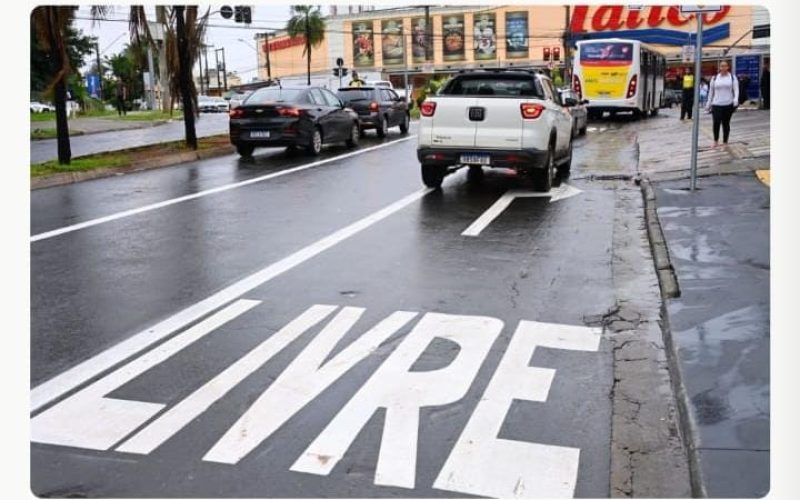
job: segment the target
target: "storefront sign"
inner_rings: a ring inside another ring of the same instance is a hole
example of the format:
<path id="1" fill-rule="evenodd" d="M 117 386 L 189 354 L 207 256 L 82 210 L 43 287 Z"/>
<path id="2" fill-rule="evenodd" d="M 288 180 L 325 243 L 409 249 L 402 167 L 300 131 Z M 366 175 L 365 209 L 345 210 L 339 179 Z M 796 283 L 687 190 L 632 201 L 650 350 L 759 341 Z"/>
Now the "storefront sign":
<path id="1" fill-rule="evenodd" d="M 679 6 L 650 6 L 646 9 L 640 10 L 632 10 L 620 5 L 612 6 L 606 5 L 598 7 L 589 20 L 589 5 L 575 6 L 571 21 L 571 32 L 576 33 L 583 33 L 589 31 L 616 31 L 624 28 L 630 30 L 647 27 L 652 28 L 662 27 L 666 21 L 667 26 L 682 27 L 690 23 L 695 18 L 694 14 L 683 15 Z M 720 11 L 710 14 L 704 14 L 704 25 L 709 26 L 719 23 L 727 16 L 730 10 L 730 6 L 724 6 Z"/>
<path id="2" fill-rule="evenodd" d="M 529 54 L 528 37 L 528 12 L 510 12 L 506 14 L 506 54 L 507 58 L 527 58 Z"/>
<path id="3" fill-rule="evenodd" d="M 372 22 L 367 22 L 353 23 L 353 54 L 354 66 L 374 66 L 374 48 Z"/>
<path id="4" fill-rule="evenodd" d="M 270 42 L 269 43 L 269 51 L 273 51 L 280 50 L 288 48 L 305 44 L 305 37 L 301 36 L 286 38 Z M 262 48 L 262 50 L 266 51 L 266 48 Z"/>
<path id="5" fill-rule="evenodd" d="M 496 21 L 495 14 L 484 14 L 476 15 L 474 21 L 473 42 L 474 56 L 475 60 L 479 60 L 496 59 L 497 55 L 496 28 Z"/>
<path id="6" fill-rule="evenodd" d="M 761 55 L 739 55 L 735 57 L 734 64 L 734 70 L 736 75 L 739 80 L 744 82 L 747 94 L 746 99 L 757 99 L 760 95 L 760 77 Z"/>
<path id="7" fill-rule="evenodd" d="M 414 62 L 422 62 L 426 61 L 426 48 L 428 43 L 426 37 L 426 20 L 424 17 L 412 18 L 412 56 Z"/>
<path id="8" fill-rule="evenodd" d="M 463 60 L 465 56 L 464 15 L 458 15 L 456 16 L 448 16 L 443 18 L 443 59 L 446 61 Z"/>
<path id="9" fill-rule="evenodd" d="M 404 47 L 402 27 L 402 19 L 396 20 L 385 20 L 381 22 L 382 36 L 383 65 L 397 65 L 403 63 Z"/>

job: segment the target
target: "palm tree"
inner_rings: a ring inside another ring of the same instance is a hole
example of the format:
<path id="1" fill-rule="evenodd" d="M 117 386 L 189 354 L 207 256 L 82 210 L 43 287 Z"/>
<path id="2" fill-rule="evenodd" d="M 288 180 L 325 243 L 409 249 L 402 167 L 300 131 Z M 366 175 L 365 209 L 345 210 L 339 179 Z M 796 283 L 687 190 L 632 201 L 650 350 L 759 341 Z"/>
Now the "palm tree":
<path id="1" fill-rule="evenodd" d="M 69 164 L 71 160 L 71 151 L 67 118 L 67 79 L 71 70 L 65 40 L 65 33 L 72 23 L 77 7 L 71 6 L 41 6 L 35 8 L 31 14 L 31 21 L 40 47 L 44 50 L 49 52 L 53 62 L 52 66 L 53 76 L 47 87 L 46 93 L 53 92 L 53 97 L 56 109 L 56 121 L 58 160 L 59 164 Z"/>
<path id="2" fill-rule="evenodd" d="M 290 37 L 304 36 L 305 40 L 305 45 L 303 55 L 307 56 L 307 84 L 311 84 L 310 78 L 311 68 L 311 55 L 312 47 L 317 47 L 323 42 L 325 34 L 325 22 L 320 12 L 320 6 L 304 5 L 293 5 L 290 9 L 292 16 L 287 23 L 286 30 Z"/>
<path id="3" fill-rule="evenodd" d="M 176 97 L 180 95 L 182 103 L 185 128 L 185 140 L 187 145 L 196 150 L 198 146 L 195 125 L 195 120 L 198 115 L 197 100 L 197 91 L 192 78 L 192 69 L 199 56 L 205 34 L 210 8 L 201 17 L 196 6 L 158 7 L 156 17 L 164 36 L 163 53 L 160 57 L 165 63 L 166 75 L 161 75 L 168 80 L 168 90 L 171 97 L 168 108 L 171 112 Z M 150 30 L 144 6 L 131 6 L 129 21 L 132 44 L 147 44 L 153 47 L 157 46 Z M 108 8 L 104 8 L 98 15 L 92 15 L 97 19 L 103 19 Z"/>

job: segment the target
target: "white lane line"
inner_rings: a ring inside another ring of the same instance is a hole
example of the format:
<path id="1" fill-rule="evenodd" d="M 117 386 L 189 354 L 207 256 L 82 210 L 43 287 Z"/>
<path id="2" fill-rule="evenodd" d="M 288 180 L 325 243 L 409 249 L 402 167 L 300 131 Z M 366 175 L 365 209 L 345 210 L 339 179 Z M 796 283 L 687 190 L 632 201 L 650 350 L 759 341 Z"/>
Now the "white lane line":
<path id="1" fill-rule="evenodd" d="M 461 234 L 465 236 L 477 236 L 496 218 L 507 208 L 516 196 L 510 192 L 506 192 L 488 209 L 465 230 Z"/>
<path id="2" fill-rule="evenodd" d="M 359 150 L 281 171 L 235 183 L 229 184 L 187 195 L 124 211 L 38 234 L 31 236 L 30 241 L 35 242 L 127 217 L 202 197 L 234 189 L 312 168 L 397 144 L 413 139 L 417 135 L 410 136 L 382 144 Z"/>
<path id="3" fill-rule="evenodd" d="M 413 193 L 349 225 L 250 275 L 153 326 L 138 333 L 126 340 L 86 360 L 32 389 L 31 394 L 31 412 L 67 393 L 116 364 L 194 321 L 255 288 L 288 271 L 337 244 L 397 212 L 431 192 L 433 188 L 426 188 Z"/>

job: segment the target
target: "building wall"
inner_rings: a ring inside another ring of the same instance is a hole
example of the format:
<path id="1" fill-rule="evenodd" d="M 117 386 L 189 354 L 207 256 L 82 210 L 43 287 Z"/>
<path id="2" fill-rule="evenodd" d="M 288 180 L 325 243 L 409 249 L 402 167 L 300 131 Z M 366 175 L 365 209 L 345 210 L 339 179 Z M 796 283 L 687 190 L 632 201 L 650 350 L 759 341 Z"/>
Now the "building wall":
<path id="1" fill-rule="evenodd" d="M 320 74 L 332 72 L 337 56 L 344 59 L 345 67 L 363 72 L 401 72 L 404 64 L 384 65 L 381 38 L 381 21 L 391 19 L 401 20 L 405 31 L 405 57 L 410 70 L 428 73 L 432 69 L 439 71 L 463 67 L 545 65 L 543 50 L 559 47 L 561 54 L 559 65 L 566 59 L 563 37 L 567 20 L 567 6 L 541 6 L 511 5 L 502 7 L 432 7 L 431 14 L 433 30 L 432 65 L 413 61 L 410 36 L 412 18 L 424 16 L 424 9 L 378 10 L 328 18 L 327 22 L 330 32 L 322 45 L 313 51 L 312 72 Z M 570 27 L 576 37 L 613 36 L 631 29 L 649 36 L 671 36 L 675 43 L 696 30 L 693 15 L 682 16 L 676 7 L 645 6 L 641 11 L 632 11 L 624 5 L 606 6 L 601 5 L 577 6 L 569 6 Z M 726 29 L 726 36 L 714 39 L 706 44 L 707 49 L 720 51 L 741 38 L 739 46 L 748 47 L 752 44 L 753 8 L 749 6 L 730 6 L 724 15 L 707 14 L 707 29 L 715 28 L 717 34 Z M 497 40 L 496 59 L 475 61 L 473 46 L 473 28 L 475 19 L 483 13 L 494 14 Z M 509 59 L 506 53 L 506 13 L 519 11 L 528 12 L 528 57 Z M 442 28 L 444 23 L 451 15 L 464 15 L 464 59 L 456 61 L 446 61 L 443 56 Z M 273 76 L 303 75 L 306 69 L 302 45 L 273 51 L 271 55 Z M 373 37 L 374 61 L 368 66 L 354 66 L 353 41 L 353 27 L 362 24 L 372 27 Z M 672 58 L 680 54 L 682 45 L 659 43 L 650 43 Z M 260 76 L 265 79 L 263 48 L 259 56 Z M 285 35 L 274 40 L 284 39 Z"/>

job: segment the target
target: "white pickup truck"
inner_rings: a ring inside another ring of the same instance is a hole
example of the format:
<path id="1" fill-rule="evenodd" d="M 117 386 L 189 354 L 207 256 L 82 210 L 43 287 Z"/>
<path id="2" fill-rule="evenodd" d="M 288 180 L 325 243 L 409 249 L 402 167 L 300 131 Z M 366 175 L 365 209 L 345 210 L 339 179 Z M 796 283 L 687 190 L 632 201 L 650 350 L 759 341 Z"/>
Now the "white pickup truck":
<path id="1" fill-rule="evenodd" d="M 427 98 L 420 107 L 417 155 L 421 165 L 422 181 L 428 187 L 440 187 L 444 176 L 461 167 L 470 167 L 469 179 L 481 178 L 484 166 L 515 169 L 518 173 L 531 176 L 536 190 L 549 191 L 558 178 L 557 171 L 569 171 L 572 157 L 572 118 L 548 76 L 531 70 L 511 69 L 491 69 L 487 70 L 464 70 L 451 78 L 434 97 Z"/>

